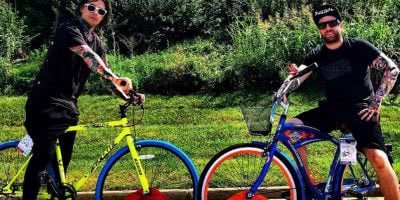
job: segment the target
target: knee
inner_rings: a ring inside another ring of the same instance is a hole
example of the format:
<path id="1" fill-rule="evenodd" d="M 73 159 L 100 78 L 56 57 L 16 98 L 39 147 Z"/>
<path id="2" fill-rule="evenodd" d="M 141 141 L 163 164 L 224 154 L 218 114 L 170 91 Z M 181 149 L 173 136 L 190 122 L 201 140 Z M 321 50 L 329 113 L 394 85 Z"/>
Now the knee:
<path id="1" fill-rule="evenodd" d="M 376 149 L 368 151 L 367 152 L 367 157 L 371 163 L 377 170 L 386 168 L 390 164 L 387 157 L 386 153 L 380 150 L 374 150 Z"/>
<path id="2" fill-rule="evenodd" d="M 289 120 L 288 123 L 302 125 L 304 124 L 303 121 L 297 118 L 293 118 Z"/>

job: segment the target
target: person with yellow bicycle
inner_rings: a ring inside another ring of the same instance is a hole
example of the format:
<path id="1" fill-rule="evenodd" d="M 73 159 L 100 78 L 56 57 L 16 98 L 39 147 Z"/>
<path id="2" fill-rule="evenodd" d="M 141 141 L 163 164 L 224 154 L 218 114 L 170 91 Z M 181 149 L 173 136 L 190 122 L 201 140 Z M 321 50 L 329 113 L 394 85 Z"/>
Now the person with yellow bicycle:
<path id="1" fill-rule="evenodd" d="M 130 78 L 121 78 L 114 74 L 106 63 L 105 56 L 105 49 L 103 44 L 99 37 L 95 32 L 95 28 L 105 25 L 110 17 L 110 4 L 109 0 L 81 0 L 76 11 L 76 18 L 60 25 L 55 34 L 53 43 L 49 47 L 46 57 L 35 80 L 34 84 L 26 102 L 26 116 L 24 125 L 33 142 L 32 153 L 32 157 L 29 163 L 25 174 L 23 188 L 23 200 L 36 199 L 39 190 L 41 174 L 46 168 L 54 156 L 54 151 L 57 138 L 59 139 L 63 155 L 63 162 L 66 170 L 71 157 L 75 134 L 63 134 L 68 127 L 77 124 L 79 113 L 77 105 L 77 100 L 82 92 L 89 75 L 92 71 L 95 72 L 108 82 L 112 83 L 112 88 L 115 94 L 125 99 L 129 98 L 126 94 L 134 90 Z M 137 98 L 142 104 L 144 101 L 144 94 L 139 94 Z"/>

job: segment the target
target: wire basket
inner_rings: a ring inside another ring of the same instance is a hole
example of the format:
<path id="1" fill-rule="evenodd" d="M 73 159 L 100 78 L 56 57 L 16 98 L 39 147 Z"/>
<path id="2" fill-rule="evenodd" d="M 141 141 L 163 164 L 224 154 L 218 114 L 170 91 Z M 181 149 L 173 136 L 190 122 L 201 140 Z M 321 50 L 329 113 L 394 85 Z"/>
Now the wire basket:
<path id="1" fill-rule="evenodd" d="M 272 125 L 269 119 L 270 119 L 270 107 L 266 106 L 249 106 L 241 105 L 240 108 L 247 126 L 248 132 L 252 135 L 260 136 L 261 135 L 265 136 L 269 134 L 271 132 L 272 126 Z"/>

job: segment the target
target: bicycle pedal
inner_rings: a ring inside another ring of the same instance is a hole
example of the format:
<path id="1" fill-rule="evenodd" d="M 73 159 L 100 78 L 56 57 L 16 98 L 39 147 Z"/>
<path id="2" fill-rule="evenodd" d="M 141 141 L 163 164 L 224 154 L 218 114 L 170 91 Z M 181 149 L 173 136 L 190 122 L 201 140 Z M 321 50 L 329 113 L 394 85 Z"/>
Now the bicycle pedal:
<path id="1" fill-rule="evenodd" d="M 349 191 L 346 191 L 346 195 L 347 194 L 351 196 L 356 197 L 358 199 L 364 199 L 364 197 L 365 199 L 364 194 L 351 190 L 347 190 Z"/>

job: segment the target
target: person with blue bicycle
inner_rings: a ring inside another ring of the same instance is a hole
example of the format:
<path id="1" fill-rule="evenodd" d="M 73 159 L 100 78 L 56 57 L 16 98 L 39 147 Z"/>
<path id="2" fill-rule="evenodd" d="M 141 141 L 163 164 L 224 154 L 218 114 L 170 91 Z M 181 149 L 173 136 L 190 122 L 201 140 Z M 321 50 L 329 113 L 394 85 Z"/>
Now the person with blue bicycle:
<path id="1" fill-rule="evenodd" d="M 399 71 L 397 65 L 381 51 L 365 40 L 343 37 L 344 23 L 337 9 L 331 5 L 322 5 L 314 9 L 312 15 L 324 44 L 313 49 L 306 55 L 303 63 L 299 68 L 292 67 L 291 73 L 295 74 L 297 70 L 316 62 L 319 66 L 315 71 L 324 83 L 326 100 L 321 102 L 318 107 L 302 113 L 291 119 L 289 123 L 306 125 L 317 128 L 322 131 L 329 132 L 344 126 L 351 131 L 357 143 L 357 149 L 364 153 L 374 169 L 378 177 L 381 191 L 385 199 L 396 200 L 400 199 L 398 179 L 389 161 L 383 139 L 380 124 L 380 107 L 383 99 L 391 90 L 395 84 Z M 313 72 L 311 71 L 293 80 L 287 79 L 280 89 L 289 92 L 298 88 Z M 371 69 L 376 69 L 383 72 L 383 77 L 377 90 L 374 92 L 370 76 Z M 308 172 L 307 159 L 308 161 L 306 146 L 297 149 Z M 309 175 L 311 180 L 313 175 Z"/>
<path id="2" fill-rule="evenodd" d="M 105 24 L 110 16 L 110 4 L 109 0 L 80 0 L 76 11 L 77 17 L 62 24 L 56 31 L 53 42 L 50 46 L 43 64 L 36 78 L 26 104 L 26 113 L 25 126 L 29 136 L 33 139 L 32 157 L 29 163 L 25 174 L 23 188 L 23 200 L 35 199 L 39 191 L 41 175 L 53 157 L 57 138 L 59 139 L 61 148 L 63 153 L 63 162 L 66 170 L 71 157 L 75 134 L 63 134 L 68 127 L 77 124 L 79 114 L 77 104 L 77 100 L 83 90 L 84 85 L 92 71 L 98 74 L 111 85 L 114 93 L 126 100 L 130 97 L 126 95 L 134 90 L 130 78 L 120 78 L 111 71 L 105 60 L 105 49 L 103 44 L 99 37 L 95 32 L 96 28 Z M 143 103 L 145 95 L 139 94 L 137 98 L 139 102 Z"/>

